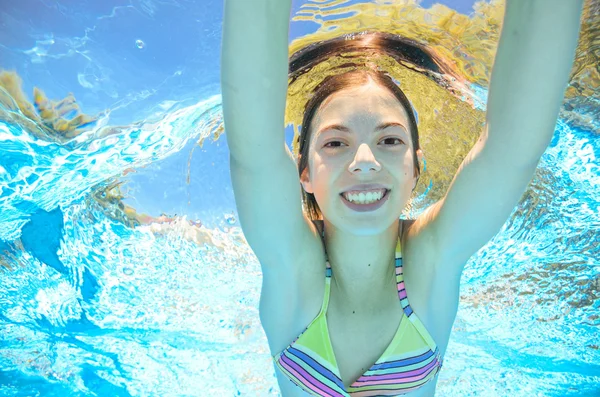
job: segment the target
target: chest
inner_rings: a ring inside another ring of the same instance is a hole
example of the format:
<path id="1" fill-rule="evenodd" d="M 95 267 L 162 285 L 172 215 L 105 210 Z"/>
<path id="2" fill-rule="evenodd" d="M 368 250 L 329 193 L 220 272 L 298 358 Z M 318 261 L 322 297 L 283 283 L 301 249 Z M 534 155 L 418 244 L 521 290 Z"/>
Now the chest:
<path id="1" fill-rule="evenodd" d="M 407 329 L 410 321 L 404 314 L 395 285 L 386 298 L 381 299 L 381 309 L 377 315 L 361 315 L 344 313 L 344 303 L 337 303 L 333 291 L 326 317 L 331 342 L 342 381 L 346 388 L 354 383 L 382 357 L 393 341 L 403 340 L 402 329 Z M 446 276 L 443 280 L 437 280 L 435 272 L 427 270 L 426 262 L 422 260 L 420 269 L 416 272 L 404 271 L 404 285 L 412 309 L 432 337 L 443 356 L 445 353 L 458 305 L 458 293 L 453 293 L 454 288 L 458 291 L 458 285 L 453 287 Z M 425 396 L 434 395 L 435 381 L 411 394 L 417 396 Z M 406 261 L 404 265 L 405 271 L 407 266 Z M 406 322 L 401 328 L 401 322 Z"/>
<path id="2" fill-rule="evenodd" d="M 333 351 L 335 355 L 342 381 L 346 389 L 367 371 L 379 359 L 394 337 L 402 319 L 402 311 L 399 303 L 377 315 L 366 315 L 358 316 L 354 314 L 350 316 L 340 314 L 335 305 L 331 304 L 326 316 L 330 339 Z"/>
<path id="3" fill-rule="evenodd" d="M 386 299 L 377 315 L 360 315 L 345 313 L 340 305 L 336 306 L 334 292 L 332 292 L 326 317 L 326 321 L 331 344 L 338 366 L 342 382 L 346 388 L 352 384 L 369 369 L 380 358 L 395 336 L 401 321 L 409 321 L 404 315 L 396 290 L 392 290 Z M 423 255 L 428 251 L 421 249 L 403 249 L 403 272 L 406 291 L 412 310 L 416 313 L 444 356 L 458 306 L 460 278 L 456 279 L 441 275 L 444 264 L 432 259 L 430 255 Z M 319 283 L 313 283 L 317 290 L 307 294 L 306 302 L 315 308 L 296 318 L 299 322 L 293 329 L 286 333 L 282 326 L 271 332 L 272 335 L 282 334 L 282 344 L 273 351 L 278 352 L 297 336 L 299 331 L 313 319 L 323 301 L 323 287 L 319 287 Z M 284 396 L 295 396 L 299 389 L 278 372 L 278 378 Z M 437 379 L 407 395 L 428 397 L 434 395 Z M 316 297 L 314 302 L 309 298 Z"/>

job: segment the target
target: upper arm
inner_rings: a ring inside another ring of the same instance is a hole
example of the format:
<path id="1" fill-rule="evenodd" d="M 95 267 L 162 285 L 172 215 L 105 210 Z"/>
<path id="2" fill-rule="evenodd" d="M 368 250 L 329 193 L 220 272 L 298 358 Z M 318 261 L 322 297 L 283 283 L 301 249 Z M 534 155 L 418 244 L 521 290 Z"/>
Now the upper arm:
<path id="1" fill-rule="evenodd" d="M 284 119 L 287 88 L 289 19 L 292 0 L 226 0 L 224 11 L 221 76 L 225 133 L 229 147 L 231 176 L 241 225 L 247 240 L 262 263 L 282 260 L 280 253 L 289 254 L 289 249 L 300 243 L 297 238 L 306 239 L 309 229 L 303 215 L 301 203 L 300 184 L 296 166 L 285 144 Z"/>
<path id="2" fill-rule="evenodd" d="M 569 77 L 578 37 L 582 0 L 531 0 L 527 1 L 511 0 L 507 4 L 502 33 L 494 65 L 488 98 L 487 121 L 484 131 L 459 168 L 444 198 L 432 206 L 426 213 L 428 229 L 447 260 L 443 265 L 460 274 L 466 261 L 495 235 L 508 219 L 530 182 L 540 159 L 552 138 L 560 106 Z"/>
<path id="3" fill-rule="evenodd" d="M 493 150 L 485 145 L 485 133 L 464 160 L 458 170 L 444 198 L 434 204 L 422 215 L 425 219 L 420 222 L 425 223 L 446 263 L 440 264 L 459 275 L 468 259 L 496 235 L 512 213 L 526 189 L 534 174 L 537 164 L 522 164 L 504 160 L 495 154 Z"/>
<path id="4" fill-rule="evenodd" d="M 296 165 L 285 148 L 281 148 L 282 154 L 276 162 L 262 166 L 250 168 L 239 163 L 234 157 L 230 158 L 231 175 L 237 209 L 244 234 L 246 239 L 260 261 L 263 268 L 281 267 L 290 262 L 303 252 L 315 248 L 315 236 L 314 227 L 307 218 L 302 209 L 301 194 L 301 187 Z"/>
<path id="5" fill-rule="evenodd" d="M 239 218 L 245 237 L 261 264 L 263 275 L 263 288 L 261 292 L 261 314 L 274 313 L 280 325 L 292 320 L 305 295 L 306 286 L 317 279 L 319 271 L 324 274 L 323 248 L 311 222 L 307 219 L 302 209 L 300 183 L 297 167 L 285 144 L 284 121 L 288 81 L 288 40 L 291 0 L 225 0 L 223 35 L 221 58 L 221 84 L 225 132 L 230 154 L 230 171 Z"/>
<path id="6" fill-rule="evenodd" d="M 291 7 L 291 0 L 225 0 L 221 76 L 225 133 L 229 147 L 231 176 L 241 225 L 248 242 L 263 265 L 287 260 L 297 246 L 309 238 L 310 229 L 302 212 L 300 182 L 296 166 L 285 144 L 284 119 L 287 90 L 289 16 Z"/>
<path id="7" fill-rule="evenodd" d="M 318 234 L 314 225 L 302 211 L 300 184 L 296 166 L 289 153 L 280 157 L 279 161 L 261 167 L 249 168 L 242 165 L 232 157 L 230 163 L 232 181 L 240 223 L 245 237 L 260 262 L 263 276 L 259 312 L 260 318 L 266 330 L 284 329 L 294 326 L 298 316 L 315 306 L 313 302 L 315 298 L 310 292 L 325 278 L 324 251 Z M 285 338 L 286 332 L 275 332 L 270 334 L 270 345 L 274 353 L 278 351 L 290 341 Z"/>

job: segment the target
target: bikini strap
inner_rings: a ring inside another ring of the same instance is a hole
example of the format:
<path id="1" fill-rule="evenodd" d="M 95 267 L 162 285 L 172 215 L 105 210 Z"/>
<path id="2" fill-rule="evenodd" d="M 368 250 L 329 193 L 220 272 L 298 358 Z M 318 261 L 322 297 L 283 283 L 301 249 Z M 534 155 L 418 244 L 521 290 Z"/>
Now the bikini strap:
<path id="1" fill-rule="evenodd" d="M 313 222 L 318 231 L 320 231 L 321 239 L 323 246 L 326 262 L 325 261 L 326 266 L 325 289 L 325 293 L 320 312 L 317 318 L 323 313 L 326 313 L 329 301 L 330 291 L 330 286 L 332 271 L 328 258 L 327 251 L 325 243 L 324 230 L 324 222 L 317 220 Z"/>

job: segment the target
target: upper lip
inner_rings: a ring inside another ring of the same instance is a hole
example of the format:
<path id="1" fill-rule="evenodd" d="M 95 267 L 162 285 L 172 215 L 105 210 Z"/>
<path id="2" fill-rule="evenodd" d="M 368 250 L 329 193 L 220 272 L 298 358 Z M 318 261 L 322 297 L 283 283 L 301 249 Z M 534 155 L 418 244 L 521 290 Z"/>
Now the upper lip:
<path id="1" fill-rule="evenodd" d="M 390 190 L 389 188 L 381 184 L 358 184 L 360 185 L 355 185 L 350 187 L 346 189 L 341 193 L 344 193 L 350 191 L 363 191 L 379 189 L 383 189 Z"/>

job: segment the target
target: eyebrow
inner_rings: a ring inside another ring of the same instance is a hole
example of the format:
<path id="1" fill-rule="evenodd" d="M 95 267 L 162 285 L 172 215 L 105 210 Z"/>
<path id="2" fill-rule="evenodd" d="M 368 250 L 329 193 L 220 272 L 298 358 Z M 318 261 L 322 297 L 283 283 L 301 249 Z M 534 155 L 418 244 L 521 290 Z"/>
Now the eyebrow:
<path id="1" fill-rule="evenodd" d="M 332 124 L 326 126 L 322 128 L 317 132 L 317 136 L 324 132 L 324 131 L 333 130 L 349 133 L 350 129 L 342 125 L 338 124 Z M 407 128 L 401 123 L 397 122 L 386 122 L 379 125 L 375 128 L 375 131 L 378 132 L 387 128 L 395 126 L 398 126 L 402 128 L 407 132 Z"/>

